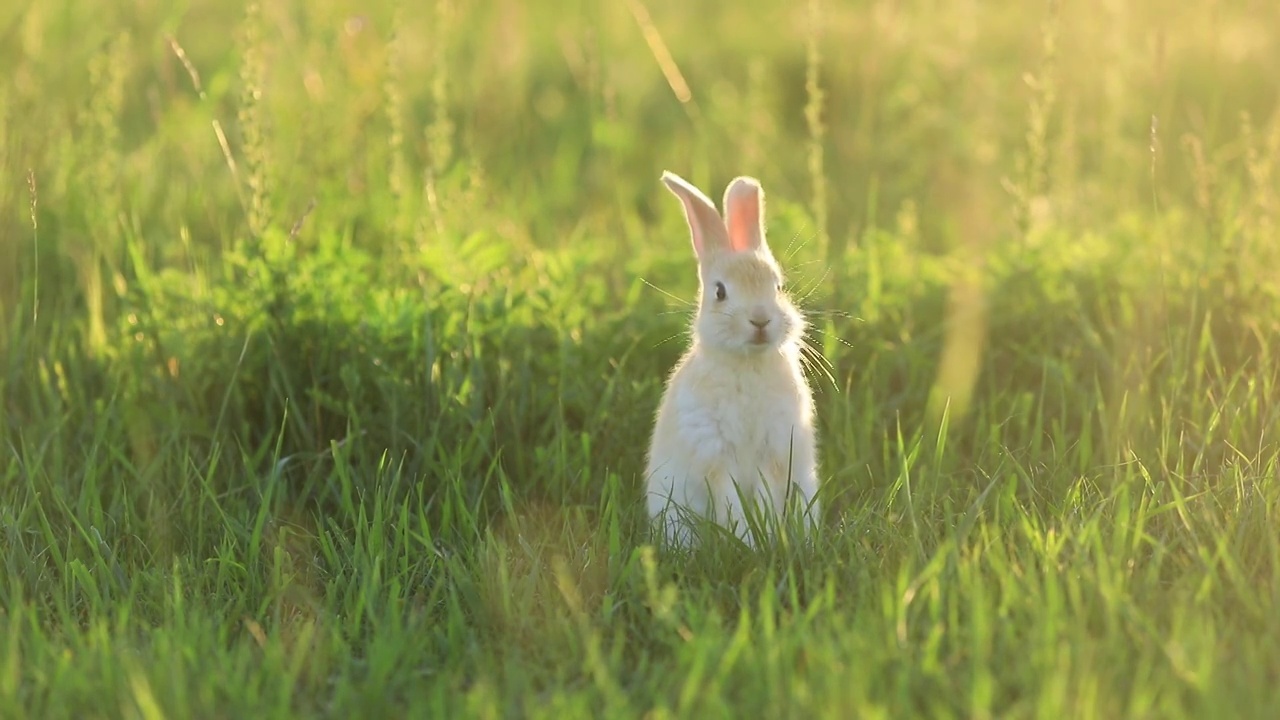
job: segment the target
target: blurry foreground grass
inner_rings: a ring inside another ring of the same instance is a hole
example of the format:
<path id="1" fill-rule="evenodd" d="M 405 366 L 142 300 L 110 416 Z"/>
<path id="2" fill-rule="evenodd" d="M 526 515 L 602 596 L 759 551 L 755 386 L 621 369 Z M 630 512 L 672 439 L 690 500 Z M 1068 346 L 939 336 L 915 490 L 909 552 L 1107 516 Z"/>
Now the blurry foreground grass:
<path id="1" fill-rule="evenodd" d="M 1280 662 L 1280 406 L 1274 350 L 1280 337 L 1280 85 L 1280 6 L 1259 2 L 1184 3 L 779 2 L 465 3 L 92 3 L 9 3 L 0 15 L 0 522 L 0 716 L 5 717 L 949 717 L 1278 717 Z M 669 167 L 716 195 L 736 173 L 760 176 L 769 195 L 770 234 L 803 297 L 831 374 L 818 373 L 827 520 L 816 543 L 752 553 L 726 539 L 684 558 L 648 548 L 637 476 L 663 377 L 679 352 L 695 271 L 679 210 L 656 180 Z"/>

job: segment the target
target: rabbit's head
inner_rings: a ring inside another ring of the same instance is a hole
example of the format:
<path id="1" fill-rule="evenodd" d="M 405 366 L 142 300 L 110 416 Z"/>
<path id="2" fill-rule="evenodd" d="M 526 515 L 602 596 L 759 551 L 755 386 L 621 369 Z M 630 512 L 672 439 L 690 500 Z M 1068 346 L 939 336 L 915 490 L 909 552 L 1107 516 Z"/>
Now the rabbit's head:
<path id="1" fill-rule="evenodd" d="M 700 289 L 694 331 L 697 342 L 703 348 L 737 354 L 749 354 L 777 350 L 785 344 L 795 342 L 803 331 L 805 321 L 784 291 L 782 273 L 766 242 L 764 224 L 764 193 L 757 180 L 741 176 L 729 183 L 723 199 L 724 214 L 723 219 L 711 201 L 694 186 L 673 173 L 664 172 L 662 180 L 683 204 L 699 266 Z"/>

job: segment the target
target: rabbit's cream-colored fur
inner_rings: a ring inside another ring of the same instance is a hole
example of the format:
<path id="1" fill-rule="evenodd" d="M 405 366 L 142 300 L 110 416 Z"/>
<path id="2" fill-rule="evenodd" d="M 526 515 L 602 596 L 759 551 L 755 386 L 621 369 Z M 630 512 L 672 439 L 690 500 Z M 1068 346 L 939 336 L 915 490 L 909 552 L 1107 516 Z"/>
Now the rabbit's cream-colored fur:
<path id="1" fill-rule="evenodd" d="M 646 470 L 648 510 L 667 542 L 690 545 L 699 516 L 718 523 L 754 545 L 745 512 L 752 505 L 769 528 L 777 527 L 789 503 L 806 514 L 806 528 L 813 525 L 818 513 L 817 449 L 812 395 L 801 366 L 801 338 L 806 324 L 783 290 L 781 271 L 764 238 L 764 193 L 756 179 L 739 176 L 725 188 L 723 219 L 707 196 L 681 178 L 667 171 L 661 179 L 683 204 L 699 268 L 699 297 L 690 346 L 672 372 L 656 416 Z"/>

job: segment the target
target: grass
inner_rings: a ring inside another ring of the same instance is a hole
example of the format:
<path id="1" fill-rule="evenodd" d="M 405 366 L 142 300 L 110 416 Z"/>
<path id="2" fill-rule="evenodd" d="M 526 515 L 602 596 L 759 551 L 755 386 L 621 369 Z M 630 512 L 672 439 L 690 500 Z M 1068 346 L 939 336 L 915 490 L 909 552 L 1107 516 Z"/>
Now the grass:
<path id="1" fill-rule="evenodd" d="M 1280 715 L 1280 398 L 1274 348 L 1280 347 L 1280 89 L 1280 10 L 1263 3 L 954 3 L 713 2 L 537 3 L 135 3 L 125 10 L 72 0 L 7 5 L 0 17 L 0 486 L 0 717 L 749 717 L 1270 718 Z M 817 371 L 825 521 L 815 540 L 752 551 L 727 538 L 684 556 L 648 546 L 638 473 L 664 376 L 680 352 L 695 268 L 679 209 L 657 182 L 669 168 L 716 193 L 736 173 L 760 176 L 769 195 L 770 235 L 808 312 L 831 377 Z"/>

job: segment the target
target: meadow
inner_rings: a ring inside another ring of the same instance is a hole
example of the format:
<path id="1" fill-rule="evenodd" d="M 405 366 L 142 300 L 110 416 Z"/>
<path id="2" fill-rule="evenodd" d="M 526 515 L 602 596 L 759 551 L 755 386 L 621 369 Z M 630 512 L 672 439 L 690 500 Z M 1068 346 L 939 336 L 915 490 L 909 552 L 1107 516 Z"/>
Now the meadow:
<path id="1" fill-rule="evenodd" d="M 1280 4 L 1258 0 L 1017 2 L 624 0 L 620 2 L 265 0 L 16 1 L 0 13 L 0 718 L 575 717 L 948 718 L 1280 718 L 1280 109 Z M 683 349 L 697 278 L 681 207 L 658 182 L 663 169 L 680 173 L 717 198 L 734 175 L 758 176 L 768 196 L 769 238 L 811 323 L 823 486 L 820 532 L 755 550 L 721 537 L 688 554 L 653 546 L 646 529 L 640 472 L 664 377 Z"/>

